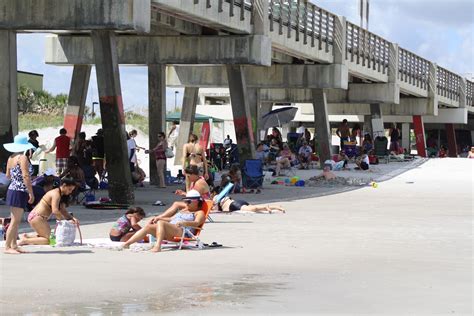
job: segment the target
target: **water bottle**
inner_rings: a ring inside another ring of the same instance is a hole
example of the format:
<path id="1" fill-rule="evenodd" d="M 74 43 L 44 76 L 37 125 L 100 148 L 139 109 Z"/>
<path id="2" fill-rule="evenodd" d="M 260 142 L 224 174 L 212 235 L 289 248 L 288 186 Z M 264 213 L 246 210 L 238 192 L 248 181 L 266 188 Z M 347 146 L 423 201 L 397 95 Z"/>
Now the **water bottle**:
<path id="1" fill-rule="evenodd" d="M 148 239 L 150 244 L 152 244 L 156 243 L 157 240 L 156 237 L 151 234 L 148 234 Z"/>
<path id="2" fill-rule="evenodd" d="M 55 246 L 56 244 L 56 237 L 54 233 L 54 230 L 52 230 L 49 238 L 49 245 L 51 246 Z"/>
<path id="3" fill-rule="evenodd" d="M 5 240 L 5 235 L 4 226 L 2 225 L 0 225 L 0 240 Z"/>

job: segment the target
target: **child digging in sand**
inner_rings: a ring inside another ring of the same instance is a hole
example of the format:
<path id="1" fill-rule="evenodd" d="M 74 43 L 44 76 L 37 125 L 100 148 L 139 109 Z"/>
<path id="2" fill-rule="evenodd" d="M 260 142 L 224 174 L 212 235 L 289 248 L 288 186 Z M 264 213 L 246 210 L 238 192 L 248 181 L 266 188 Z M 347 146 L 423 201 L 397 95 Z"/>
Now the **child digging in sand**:
<path id="1" fill-rule="evenodd" d="M 147 216 L 146 215 L 143 209 L 139 207 L 130 207 L 125 214 L 118 219 L 114 224 L 110 231 L 109 235 L 111 240 L 114 241 L 126 242 L 138 231 L 142 228 L 138 223 Z"/>

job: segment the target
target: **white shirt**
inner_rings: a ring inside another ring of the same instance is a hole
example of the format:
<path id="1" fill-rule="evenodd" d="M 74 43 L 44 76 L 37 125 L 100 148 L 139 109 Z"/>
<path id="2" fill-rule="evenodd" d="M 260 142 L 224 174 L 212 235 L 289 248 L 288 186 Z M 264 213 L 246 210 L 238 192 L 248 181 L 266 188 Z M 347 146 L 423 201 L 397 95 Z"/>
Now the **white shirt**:
<path id="1" fill-rule="evenodd" d="M 364 162 L 368 165 L 370 165 L 369 159 L 368 155 L 365 155 L 362 160 Z"/>
<path id="2" fill-rule="evenodd" d="M 136 144 L 133 138 L 131 138 L 127 140 L 128 155 L 130 162 L 135 163 L 137 163 L 136 148 Z M 134 156 L 131 156 L 131 152 L 134 148 L 135 151 L 133 155 Z"/>
<path id="3" fill-rule="evenodd" d="M 179 133 L 179 125 L 176 125 L 174 129 L 169 136 L 169 138 L 177 138 Z"/>
<path id="4" fill-rule="evenodd" d="M 305 130 L 305 127 L 303 126 L 301 126 L 297 128 L 296 132 L 300 134 L 304 134 Z"/>
<path id="5" fill-rule="evenodd" d="M 299 154 L 304 156 L 307 157 L 311 155 L 312 151 L 311 147 L 307 145 L 305 146 L 300 147 L 299 152 Z"/>

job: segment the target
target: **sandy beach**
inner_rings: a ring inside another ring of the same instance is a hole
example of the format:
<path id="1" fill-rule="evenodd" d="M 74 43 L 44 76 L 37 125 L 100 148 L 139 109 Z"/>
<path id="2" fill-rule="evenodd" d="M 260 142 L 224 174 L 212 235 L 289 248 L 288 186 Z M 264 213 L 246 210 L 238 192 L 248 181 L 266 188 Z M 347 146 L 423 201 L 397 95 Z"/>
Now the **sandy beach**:
<path id="1" fill-rule="evenodd" d="M 224 315 L 229 314 L 356 315 L 425 315 L 472 315 L 472 162 L 467 159 L 432 159 L 380 184 L 378 188 L 366 187 L 341 193 L 304 199 L 284 188 L 280 191 L 293 196 L 266 197 L 270 200 L 279 199 L 287 214 L 213 214 L 214 223 L 206 223 L 202 236 L 204 242 L 219 242 L 223 247 L 200 250 L 166 251 L 155 255 L 147 252 L 117 251 L 87 247 L 52 248 L 48 247 L 26 247 L 32 253 L 16 256 L 0 254 L 1 274 L 0 309 L 4 315 L 17 314 L 40 315 L 93 315 L 116 314 L 144 315 L 155 314 L 203 314 Z M 94 224 L 83 222 L 82 230 L 86 239 L 106 236 L 115 212 Z M 79 219 L 88 212 L 111 212 L 89 210 L 81 212 L 77 206 Z M 264 199 L 252 194 L 252 198 Z M 1 207 L 2 217 L 6 210 Z"/>

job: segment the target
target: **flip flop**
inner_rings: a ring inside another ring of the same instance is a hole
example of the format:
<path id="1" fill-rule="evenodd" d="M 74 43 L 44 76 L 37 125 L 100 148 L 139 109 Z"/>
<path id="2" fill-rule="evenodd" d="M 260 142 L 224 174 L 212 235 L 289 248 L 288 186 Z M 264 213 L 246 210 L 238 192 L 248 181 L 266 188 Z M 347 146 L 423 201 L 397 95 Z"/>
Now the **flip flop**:
<path id="1" fill-rule="evenodd" d="M 262 193 L 261 192 L 260 188 L 259 190 L 258 188 L 255 193 L 258 194 Z"/>
<path id="2" fill-rule="evenodd" d="M 208 246 L 209 247 L 222 247 L 222 244 L 218 244 L 217 242 L 211 242 L 213 243 Z"/>

